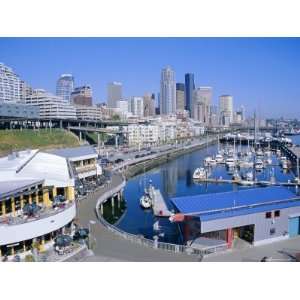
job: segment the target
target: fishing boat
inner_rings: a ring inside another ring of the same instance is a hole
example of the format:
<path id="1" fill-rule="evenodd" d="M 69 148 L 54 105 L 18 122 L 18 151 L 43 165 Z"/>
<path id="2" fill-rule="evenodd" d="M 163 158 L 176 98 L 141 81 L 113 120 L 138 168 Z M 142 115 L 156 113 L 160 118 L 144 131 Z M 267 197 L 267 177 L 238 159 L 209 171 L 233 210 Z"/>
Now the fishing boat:
<path id="1" fill-rule="evenodd" d="M 203 179 L 207 178 L 207 174 L 208 175 L 206 170 L 205 169 L 201 167 L 202 168 L 198 168 L 194 171 L 193 175 L 193 179 Z"/>

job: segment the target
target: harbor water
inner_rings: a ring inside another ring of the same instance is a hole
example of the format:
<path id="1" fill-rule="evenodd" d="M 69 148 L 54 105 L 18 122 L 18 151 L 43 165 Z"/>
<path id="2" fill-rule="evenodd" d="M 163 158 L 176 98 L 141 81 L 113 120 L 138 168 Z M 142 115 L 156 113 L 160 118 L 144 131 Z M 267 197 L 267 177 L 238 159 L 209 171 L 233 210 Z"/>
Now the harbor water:
<path id="1" fill-rule="evenodd" d="M 194 182 L 193 177 L 194 170 L 203 165 L 203 160 L 208 156 L 213 156 L 218 152 L 217 145 L 213 145 L 179 157 L 145 173 L 129 179 L 124 190 L 124 196 L 127 208 L 122 218 L 117 226 L 124 231 L 135 234 L 141 235 L 152 240 L 154 236 L 158 236 L 159 240 L 167 242 L 178 243 L 182 243 L 182 238 L 177 224 L 170 223 L 168 219 L 160 218 L 158 223 L 151 210 L 145 210 L 141 208 L 139 201 L 144 192 L 144 188 L 151 180 L 154 187 L 160 190 L 170 210 L 174 209 L 173 208 L 169 198 L 176 197 L 209 193 L 215 193 L 250 188 L 254 187 L 248 187 L 238 186 L 234 184 L 217 183 L 200 183 Z M 286 182 L 294 178 L 294 174 L 290 171 L 283 171 L 279 165 L 279 161 L 275 154 L 272 154 L 272 164 L 260 172 L 254 172 L 254 175 L 257 180 L 269 180 L 271 171 L 273 172 L 278 182 Z M 210 177 L 215 178 L 231 179 L 233 174 L 229 174 L 224 165 L 218 165 L 212 168 Z M 300 144 L 300 139 L 298 135 L 292 138 L 296 144 Z M 161 230 L 157 230 L 157 223 Z M 243 148 L 238 149 L 243 150 Z"/>

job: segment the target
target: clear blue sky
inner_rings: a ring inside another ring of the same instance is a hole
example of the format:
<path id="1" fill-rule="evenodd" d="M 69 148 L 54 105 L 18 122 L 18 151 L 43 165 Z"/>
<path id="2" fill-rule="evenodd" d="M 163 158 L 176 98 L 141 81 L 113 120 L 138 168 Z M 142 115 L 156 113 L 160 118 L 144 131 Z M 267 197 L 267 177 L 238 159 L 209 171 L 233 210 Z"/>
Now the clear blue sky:
<path id="1" fill-rule="evenodd" d="M 218 104 L 218 96 L 222 94 L 232 94 L 234 98 L 234 107 L 245 105 L 247 113 L 252 113 L 256 108 L 265 117 L 275 116 L 300 117 L 300 42 L 300 38 L 0 38 L 0 61 L 12 67 L 21 77 L 35 88 L 43 88 L 54 93 L 56 81 L 61 73 L 72 73 L 75 77 L 75 85 L 91 84 L 93 89 L 95 102 L 106 101 L 106 84 L 110 81 L 121 81 L 123 85 L 124 96 L 141 95 L 148 91 L 157 93 L 159 90 L 160 70 L 168 64 L 175 70 L 177 82 L 183 82 L 185 72 L 194 72 L 196 86 L 213 86 L 213 103 Z"/>

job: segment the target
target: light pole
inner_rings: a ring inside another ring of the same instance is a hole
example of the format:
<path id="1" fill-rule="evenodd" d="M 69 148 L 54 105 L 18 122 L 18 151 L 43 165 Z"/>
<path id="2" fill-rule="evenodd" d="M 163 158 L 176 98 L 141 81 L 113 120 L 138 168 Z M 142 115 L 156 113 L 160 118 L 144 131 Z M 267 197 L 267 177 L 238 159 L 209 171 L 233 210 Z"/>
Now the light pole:
<path id="1" fill-rule="evenodd" d="M 90 225 L 94 225 L 97 223 L 93 220 L 89 220 L 88 228 L 89 230 L 89 243 L 88 243 L 89 245 L 88 246 L 90 250 L 92 247 L 91 243 L 92 231 L 91 233 L 92 226 Z"/>

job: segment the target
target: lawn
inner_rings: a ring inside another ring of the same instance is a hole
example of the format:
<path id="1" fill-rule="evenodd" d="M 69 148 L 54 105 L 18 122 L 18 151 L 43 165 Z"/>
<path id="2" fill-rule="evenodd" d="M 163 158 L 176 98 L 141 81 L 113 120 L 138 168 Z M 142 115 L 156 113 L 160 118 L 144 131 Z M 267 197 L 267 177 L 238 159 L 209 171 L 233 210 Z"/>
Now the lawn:
<path id="1" fill-rule="evenodd" d="M 21 130 L 0 130 L 0 155 L 5 155 L 11 152 L 11 151 L 29 149 L 27 148 L 36 149 L 36 148 L 43 149 L 57 148 L 66 147 L 70 147 L 79 146 L 79 141 L 77 137 L 70 132 L 60 129 L 51 129 L 53 130 L 46 129 L 34 130 L 26 129 Z"/>

